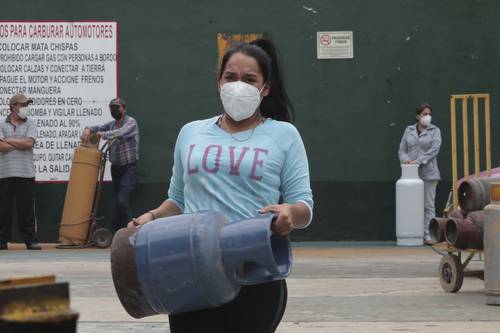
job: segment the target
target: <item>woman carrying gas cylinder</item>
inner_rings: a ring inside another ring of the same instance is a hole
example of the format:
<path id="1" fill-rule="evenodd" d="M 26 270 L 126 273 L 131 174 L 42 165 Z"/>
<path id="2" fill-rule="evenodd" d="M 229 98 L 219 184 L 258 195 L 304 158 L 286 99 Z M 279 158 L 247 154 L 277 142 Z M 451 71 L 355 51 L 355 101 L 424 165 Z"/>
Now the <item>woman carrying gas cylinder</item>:
<path id="1" fill-rule="evenodd" d="M 275 234 L 286 235 L 295 229 L 305 228 L 311 221 L 313 204 L 306 151 L 299 132 L 291 123 L 293 110 L 283 84 L 276 51 L 271 41 L 267 39 L 260 39 L 250 43 L 239 43 L 232 46 L 223 57 L 218 75 L 218 88 L 224 112 L 209 119 L 193 121 L 182 128 L 178 136 L 174 153 L 174 163 L 168 197 L 160 206 L 134 219 L 128 226 L 137 226 L 161 217 L 210 210 L 222 213 L 231 222 L 253 217 L 263 213 L 273 213 L 277 215 L 271 227 Z M 169 316 L 171 332 L 274 332 L 283 316 L 287 299 L 286 281 L 282 280 L 253 286 L 244 286 L 234 301 L 219 307 Z"/>
<path id="2" fill-rule="evenodd" d="M 435 198 L 436 188 L 440 178 L 440 174 L 437 161 L 437 156 L 439 152 L 441 144 L 441 136 L 440 129 L 431 123 L 432 111 L 432 105 L 425 103 L 419 106 L 416 110 L 416 123 L 407 127 L 400 142 L 399 153 L 400 164 L 419 164 L 419 176 L 424 182 L 424 243 L 429 244 L 432 242 L 429 234 L 429 224 L 431 219 L 435 217 Z"/>

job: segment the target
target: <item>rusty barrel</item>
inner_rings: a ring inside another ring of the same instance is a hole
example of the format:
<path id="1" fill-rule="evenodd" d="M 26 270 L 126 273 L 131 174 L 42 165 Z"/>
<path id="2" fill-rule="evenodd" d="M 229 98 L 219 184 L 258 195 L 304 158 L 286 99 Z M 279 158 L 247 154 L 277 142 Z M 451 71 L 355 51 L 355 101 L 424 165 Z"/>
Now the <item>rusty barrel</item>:
<path id="1" fill-rule="evenodd" d="M 458 249 L 483 249 L 483 235 L 484 213 L 481 211 L 475 211 L 467 214 L 466 218 L 451 218 L 446 222 L 445 231 L 445 237 L 448 244 Z"/>
<path id="2" fill-rule="evenodd" d="M 466 217 L 467 213 L 459 209 L 455 209 L 448 213 L 448 218 L 457 218 L 462 219 Z"/>
<path id="3" fill-rule="evenodd" d="M 457 209 L 449 212 L 447 217 L 436 217 L 431 220 L 429 226 L 429 231 L 431 239 L 434 243 L 438 243 L 443 242 L 446 240 L 445 234 L 446 224 L 450 218 L 464 219 L 465 215 L 461 210 Z"/>
<path id="4" fill-rule="evenodd" d="M 436 217 L 431 219 L 429 226 L 429 232 L 431 239 L 434 243 L 438 243 L 446 241 L 445 240 L 445 226 L 449 219 L 447 218 L 442 218 Z"/>
<path id="5" fill-rule="evenodd" d="M 500 182 L 500 178 L 496 177 L 484 177 L 482 178 L 472 178 L 462 182 L 458 189 L 458 198 L 459 204 L 462 209 L 467 212 L 481 210 L 490 203 L 490 187 L 493 182 Z"/>
<path id="6" fill-rule="evenodd" d="M 491 191 L 491 203 L 483 209 L 485 214 L 484 231 L 484 252 L 485 256 L 484 263 L 485 290 L 486 294 L 486 304 L 491 305 L 500 305 L 500 183 L 492 184 Z"/>

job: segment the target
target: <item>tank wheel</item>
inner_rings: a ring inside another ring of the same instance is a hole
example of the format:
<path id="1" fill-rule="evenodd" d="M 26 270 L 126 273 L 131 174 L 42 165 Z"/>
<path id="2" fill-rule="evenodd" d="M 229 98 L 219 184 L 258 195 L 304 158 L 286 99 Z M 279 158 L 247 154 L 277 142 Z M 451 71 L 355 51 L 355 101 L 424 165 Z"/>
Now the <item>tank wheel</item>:
<path id="1" fill-rule="evenodd" d="M 113 236 L 111 232 L 108 229 L 104 228 L 97 228 L 92 235 L 92 241 L 96 247 L 101 248 L 108 248 L 111 244 Z"/>
<path id="2" fill-rule="evenodd" d="M 442 287 L 445 292 L 455 293 L 462 287 L 464 276 L 464 271 L 460 260 L 458 256 L 453 254 L 448 254 L 443 256 L 440 262 L 439 269 L 439 274 L 440 282 Z"/>

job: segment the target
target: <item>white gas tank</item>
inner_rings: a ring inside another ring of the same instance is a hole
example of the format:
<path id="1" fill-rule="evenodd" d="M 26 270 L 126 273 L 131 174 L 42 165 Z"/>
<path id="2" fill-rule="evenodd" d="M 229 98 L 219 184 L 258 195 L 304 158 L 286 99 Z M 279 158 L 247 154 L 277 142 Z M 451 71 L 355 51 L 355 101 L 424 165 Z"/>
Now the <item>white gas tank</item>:
<path id="1" fill-rule="evenodd" d="M 493 183 L 491 187 L 490 197 L 492 202 L 484 208 L 485 221 L 484 224 L 484 275 L 486 298 L 486 304 L 500 306 L 500 183 Z"/>
<path id="2" fill-rule="evenodd" d="M 401 164 L 402 172 L 402 176 L 396 183 L 396 233 L 398 246 L 420 246 L 423 244 L 424 224 L 424 182 L 419 178 L 418 171 L 419 166 L 416 164 Z"/>

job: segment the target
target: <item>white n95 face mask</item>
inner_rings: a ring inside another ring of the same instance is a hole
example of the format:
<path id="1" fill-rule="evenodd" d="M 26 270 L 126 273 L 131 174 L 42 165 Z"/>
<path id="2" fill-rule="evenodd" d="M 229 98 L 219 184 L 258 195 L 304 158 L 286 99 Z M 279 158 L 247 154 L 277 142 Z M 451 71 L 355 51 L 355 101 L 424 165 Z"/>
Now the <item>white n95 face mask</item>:
<path id="1" fill-rule="evenodd" d="M 255 86 L 241 81 L 230 82 L 224 83 L 220 89 L 220 96 L 225 112 L 235 121 L 241 121 L 249 118 L 254 114 L 262 99 L 260 94 L 263 88 L 259 91 Z"/>
<path id="2" fill-rule="evenodd" d="M 29 113 L 27 108 L 25 107 L 24 107 L 20 109 L 18 113 L 18 117 L 22 119 L 26 119 Z"/>
<path id="3" fill-rule="evenodd" d="M 419 119 L 421 125 L 425 127 L 429 126 L 431 123 L 431 119 L 433 118 L 429 115 L 425 115 L 421 117 L 420 120 Z"/>

